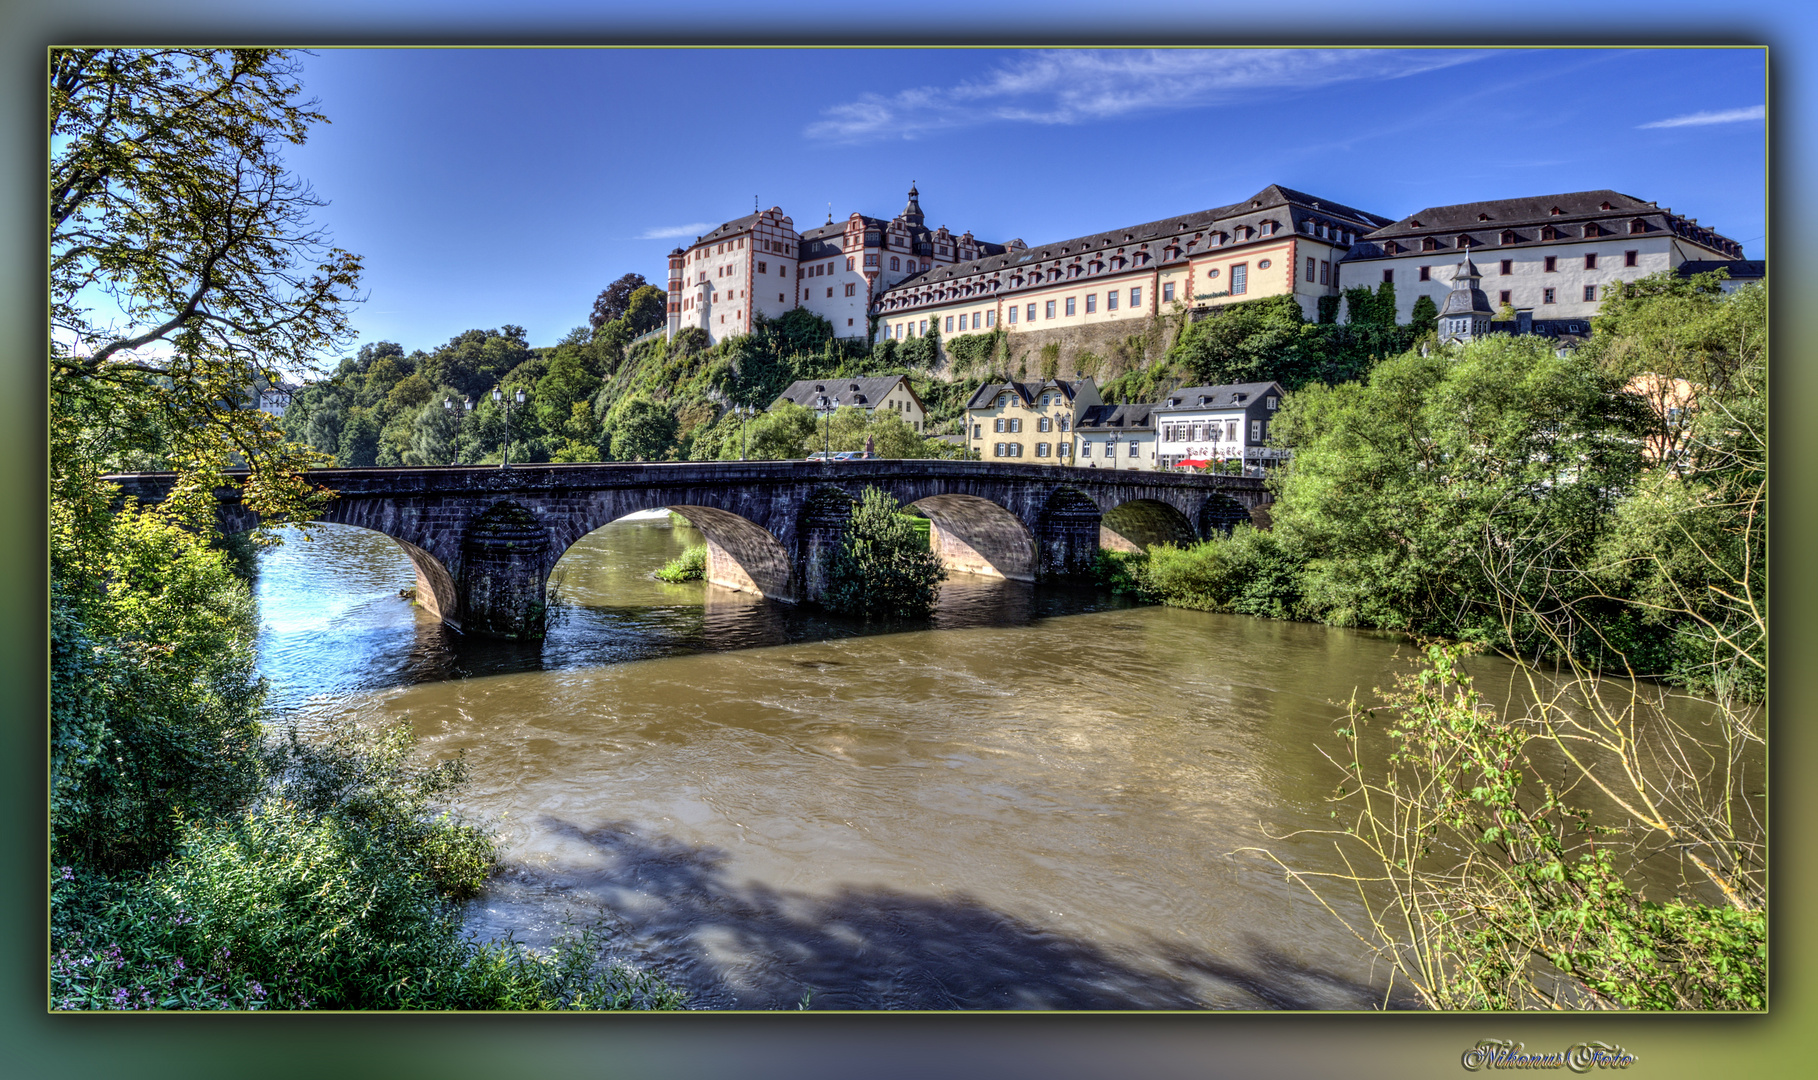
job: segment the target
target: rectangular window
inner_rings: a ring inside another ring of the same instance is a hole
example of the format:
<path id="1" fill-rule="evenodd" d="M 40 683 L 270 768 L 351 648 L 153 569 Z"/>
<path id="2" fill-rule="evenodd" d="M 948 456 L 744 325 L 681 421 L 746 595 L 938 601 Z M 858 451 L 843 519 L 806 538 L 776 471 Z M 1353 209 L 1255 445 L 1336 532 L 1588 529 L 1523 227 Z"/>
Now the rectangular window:
<path id="1" fill-rule="evenodd" d="M 1038 418 L 1038 426 L 1037 430 L 1041 432 L 1047 432 L 1052 430 L 1052 421 L 1050 417 L 1046 416 L 1042 416 Z M 1045 398 L 1043 404 L 1047 404 Z"/>
<path id="2" fill-rule="evenodd" d="M 1306 282 L 1312 283 L 1316 280 L 1317 265 L 1318 261 L 1316 258 L 1309 256 L 1306 261 Z"/>
<path id="3" fill-rule="evenodd" d="M 845 287 L 845 295 L 851 297 L 855 295 L 855 290 L 856 286 L 855 283 L 848 283 Z"/>
<path id="4" fill-rule="evenodd" d="M 1106 440 L 1104 444 L 1104 456 L 1108 459 L 1114 459 L 1115 456 L 1116 440 Z"/>
<path id="5" fill-rule="evenodd" d="M 1119 305 L 1119 292 L 1116 290 L 1110 290 L 1107 294 L 1107 310 L 1112 311 L 1117 310 Z"/>
<path id="6" fill-rule="evenodd" d="M 1500 262 L 1500 276 L 1508 276 L 1512 275 L 1513 259 L 1502 259 Z"/>
<path id="7" fill-rule="evenodd" d="M 1013 305 L 1008 308 L 1008 322 L 1013 323 L 1018 322 L 1019 310 L 1018 306 Z"/>
<path id="8" fill-rule="evenodd" d="M 995 318 L 995 310 L 990 310 L 985 313 L 985 323 L 986 327 L 993 327 Z M 1012 309 L 1012 315 L 1014 315 L 1014 309 Z"/>
<path id="9" fill-rule="evenodd" d="M 832 298 L 834 294 L 834 291 L 832 287 L 827 287 L 826 292 L 826 298 Z"/>
<path id="10" fill-rule="evenodd" d="M 1020 433 L 1022 429 L 1022 422 L 1021 418 L 1011 418 L 1009 421 L 1009 431 L 1013 433 Z"/>
<path id="11" fill-rule="evenodd" d="M 928 321 L 924 319 L 920 321 L 920 332 L 922 336 L 926 336 L 928 329 Z"/>
<path id="12" fill-rule="evenodd" d="M 1005 443 L 999 442 L 994 444 L 994 456 L 999 457 L 1005 456 Z"/>
<path id="13" fill-rule="evenodd" d="M 1044 317 L 1048 319 L 1054 319 L 1056 311 L 1056 302 L 1051 300 L 1044 303 Z"/>
<path id="14" fill-rule="evenodd" d="M 1044 458 L 1049 456 L 1050 444 L 1046 442 L 1040 442 L 1036 444 L 1035 452 L 1035 456 Z"/>
<path id="15" fill-rule="evenodd" d="M 868 254 L 864 256 L 864 264 L 867 269 L 879 267 L 879 256 L 875 254 Z"/>
<path id="16" fill-rule="evenodd" d="M 1320 264 L 1320 276 L 1319 281 L 1321 285 L 1326 285 L 1330 284 L 1330 264 L 1329 260 L 1322 260 Z"/>
<path id="17" fill-rule="evenodd" d="M 1585 269 L 1597 269 L 1597 253 L 1587 253 L 1584 257 L 1584 263 Z"/>
<path id="18" fill-rule="evenodd" d="M 1028 303 L 1026 310 L 1026 320 L 1033 322 L 1036 318 L 1036 311 L 1037 305 L 1034 303 Z"/>
<path id="19" fill-rule="evenodd" d="M 1556 290 L 1552 288 L 1543 289 L 1543 304 L 1552 304 L 1556 302 Z"/>
<path id="20" fill-rule="evenodd" d="M 1096 313 L 1096 306 L 1097 294 L 1087 294 L 1085 298 L 1085 310 L 1087 314 Z"/>
<path id="21" fill-rule="evenodd" d="M 1499 293 L 1499 304 L 1510 304 L 1512 294 L 1510 290 L 1501 290 Z"/>
<path id="22" fill-rule="evenodd" d="M 1139 441 L 1132 440 L 1127 443 L 1128 448 L 1127 452 L 1128 456 L 1134 458 L 1139 456 Z"/>
<path id="23" fill-rule="evenodd" d="M 973 424 L 973 430 L 972 434 L 974 439 L 979 439 L 982 435 L 982 425 L 977 423 Z"/>
<path id="24" fill-rule="evenodd" d="M 1638 252 L 1633 250 L 1624 252 L 1624 265 L 1627 267 L 1634 267 L 1638 265 Z"/>
<path id="25" fill-rule="evenodd" d="M 851 271 L 855 269 L 855 257 L 847 257 L 845 261 L 846 265 L 845 268 L 847 271 Z"/>
<path id="26" fill-rule="evenodd" d="M 1067 297 L 1065 301 L 1065 312 L 1067 316 L 1073 316 L 1077 314 L 1076 307 L 1076 297 Z"/>
<path id="27" fill-rule="evenodd" d="M 947 316 L 945 320 L 945 331 L 951 333 L 954 329 L 954 318 L 951 316 Z"/>
<path id="28" fill-rule="evenodd" d="M 1230 291 L 1232 295 L 1244 295 L 1247 291 L 1247 264 L 1233 264 L 1230 269 Z"/>
<path id="29" fill-rule="evenodd" d="M 1133 287 L 1130 291 L 1129 303 L 1132 308 L 1139 308 L 1142 304 L 1142 287 Z"/>
<path id="30" fill-rule="evenodd" d="M 982 313 L 978 312 L 973 312 L 971 318 L 971 328 L 980 330 L 981 326 Z"/>
<path id="31" fill-rule="evenodd" d="M 1251 420 L 1250 436 L 1252 443 L 1259 443 L 1262 439 L 1262 420 Z"/>
<path id="32" fill-rule="evenodd" d="M 1080 446 L 1080 452 L 1079 456 L 1082 458 L 1091 458 L 1091 444 L 1088 442 L 1082 442 Z"/>
<path id="33" fill-rule="evenodd" d="M 1175 287 L 1173 282 L 1167 282 L 1162 285 L 1162 300 L 1165 302 L 1170 302 L 1174 300 L 1175 294 Z"/>
<path id="34" fill-rule="evenodd" d="M 767 262 L 763 261 L 759 261 L 757 264 L 757 272 L 761 274 L 767 273 Z"/>
<path id="35" fill-rule="evenodd" d="M 1583 300 L 1586 302 L 1594 302 L 1596 299 L 1596 285 L 1586 285 L 1583 289 Z"/>
<path id="36" fill-rule="evenodd" d="M 1070 456 L 1070 445 L 1066 443 L 1059 443 L 1056 447 L 1056 452 L 1057 456 L 1062 457 Z"/>
<path id="37" fill-rule="evenodd" d="M 1549 273 L 1557 271 L 1557 256 L 1546 256 L 1544 259 L 1544 271 Z"/>
<path id="38" fill-rule="evenodd" d="M 1420 266 L 1417 280 L 1424 281 L 1430 281 L 1430 266 Z"/>
<path id="39" fill-rule="evenodd" d="M 1385 269 L 1383 272 L 1383 282 L 1388 283 L 1393 283 L 1393 269 Z"/>
<path id="40" fill-rule="evenodd" d="M 994 424 L 994 431 L 1001 434 L 1007 430 L 1005 418 L 1000 417 L 995 419 Z"/>

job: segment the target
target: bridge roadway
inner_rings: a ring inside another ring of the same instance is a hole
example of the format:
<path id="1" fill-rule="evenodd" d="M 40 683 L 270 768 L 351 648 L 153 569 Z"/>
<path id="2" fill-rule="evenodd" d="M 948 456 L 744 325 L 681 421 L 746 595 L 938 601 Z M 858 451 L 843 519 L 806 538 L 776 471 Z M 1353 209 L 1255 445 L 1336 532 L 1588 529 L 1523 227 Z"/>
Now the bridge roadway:
<path id="1" fill-rule="evenodd" d="M 335 492 L 318 519 L 378 531 L 397 541 L 417 569 L 417 601 L 459 631 L 509 638 L 538 638 L 543 632 L 548 577 L 566 548 L 593 530 L 633 512 L 666 507 L 690 521 L 708 540 L 710 582 L 791 603 L 817 601 L 824 591 L 826 566 L 857 495 L 875 485 L 932 519 L 931 542 L 949 570 L 1025 581 L 1087 574 L 1101 545 L 1135 550 L 1160 541 L 1189 542 L 1248 520 L 1266 527 L 1269 496 L 1260 478 L 969 461 L 878 460 L 831 463 L 792 461 L 330 469 L 306 473 L 310 482 Z M 140 502 L 159 502 L 172 486 L 172 473 L 110 476 Z M 218 492 L 223 529 L 240 532 L 258 523 L 231 486 Z"/>

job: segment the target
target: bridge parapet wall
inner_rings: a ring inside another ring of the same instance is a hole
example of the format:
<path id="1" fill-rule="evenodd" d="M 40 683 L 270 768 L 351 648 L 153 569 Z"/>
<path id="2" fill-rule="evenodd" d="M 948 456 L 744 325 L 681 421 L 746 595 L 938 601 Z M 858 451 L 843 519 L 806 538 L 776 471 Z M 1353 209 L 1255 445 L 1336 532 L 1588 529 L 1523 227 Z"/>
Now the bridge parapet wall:
<path id="1" fill-rule="evenodd" d="M 1246 515 L 1266 526 L 1269 494 L 1258 478 L 955 461 L 890 460 L 840 463 L 744 462 L 313 470 L 307 479 L 336 493 L 318 519 L 382 532 L 398 541 L 417 569 L 419 601 L 457 629 L 503 637 L 540 637 L 548 576 L 566 549 L 594 529 L 636 511 L 673 506 L 708 536 L 712 580 L 786 602 L 817 601 L 823 592 L 827 559 L 850 508 L 828 509 L 874 484 L 933 518 L 936 543 L 955 568 L 1028 580 L 1090 573 L 1103 519 L 1123 507 L 1148 506 L 1136 518 L 1174 521 L 1174 537 L 1206 534 Z M 169 473 L 109 477 L 142 503 L 162 500 L 174 479 Z M 236 532 L 257 524 L 234 488 L 220 491 L 222 528 Z"/>

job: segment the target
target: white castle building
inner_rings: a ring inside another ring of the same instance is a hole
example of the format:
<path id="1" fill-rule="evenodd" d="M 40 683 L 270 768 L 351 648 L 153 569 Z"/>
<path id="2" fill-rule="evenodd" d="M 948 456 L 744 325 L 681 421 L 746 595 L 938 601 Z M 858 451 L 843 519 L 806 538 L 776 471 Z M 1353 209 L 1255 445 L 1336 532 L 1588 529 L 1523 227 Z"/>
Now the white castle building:
<path id="1" fill-rule="evenodd" d="M 1001 245 L 927 226 L 913 183 L 904 210 L 889 220 L 859 214 L 800 232 L 778 206 L 728 222 L 669 254 L 668 333 L 698 326 L 714 341 L 750 331 L 757 316 L 773 319 L 802 307 L 828 320 L 839 337 L 880 337 L 952 336 L 1001 329 L 1014 335 L 1144 319 L 1182 307 L 1209 308 L 1274 295 L 1293 295 L 1309 321 L 1318 317 L 1319 301 L 1355 286 L 1395 285 L 1398 321 L 1406 323 L 1419 296 L 1444 303 L 1461 259 L 1477 274 L 1493 310 L 1516 308 L 1524 330 L 1558 336 L 1585 333 L 1611 283 L 1663 271 L 1726 269 L 1737 279 L 1761 279 L 1765 264 L 1744 261 L 1742 245 L 1669 209 L 1609 189 L 1429 207 L 1397 221 L 1277 185 L 1227 206 L 1032 247 L 1017 239 Z"/>

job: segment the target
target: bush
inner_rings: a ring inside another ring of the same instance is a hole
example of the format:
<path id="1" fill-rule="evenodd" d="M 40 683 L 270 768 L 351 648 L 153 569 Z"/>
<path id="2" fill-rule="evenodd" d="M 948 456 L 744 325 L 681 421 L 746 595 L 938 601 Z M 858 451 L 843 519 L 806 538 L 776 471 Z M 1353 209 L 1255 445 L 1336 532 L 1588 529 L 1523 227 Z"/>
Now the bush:
<path id="1" fill-rule="evenodd" d="M 708 550 L 704 544 L 688 547 L 682 554 L 655 571 L 655 576 L 660 580 L 672 583 L 679 583 L 702 579 L 706 574 Z"/>
<path id="2" fill-rule="evenodd" d="M 1284 549 L 1275 535 L 1242 523 L 1229 535 L 1183 548 L 1168 544 L 1158 544 L 1149 551 L 1140 573 L 1143 591 L 1169 605 L 1209 611 L 1238 613 L 1278 619 L 1293 618 L 1299 605 L 1299 564 Z"/>
<path id="3" fill-rule="evenodd" d="M 925 618 L 934 606 L 945 572 L 938 557 L 928 550 L 927 542 L 892 496 L 875 487 L 867 487 L 854 509 L 840 545 L 829 566 L 826 606 L 835 612 L 868 618 Z"/>

